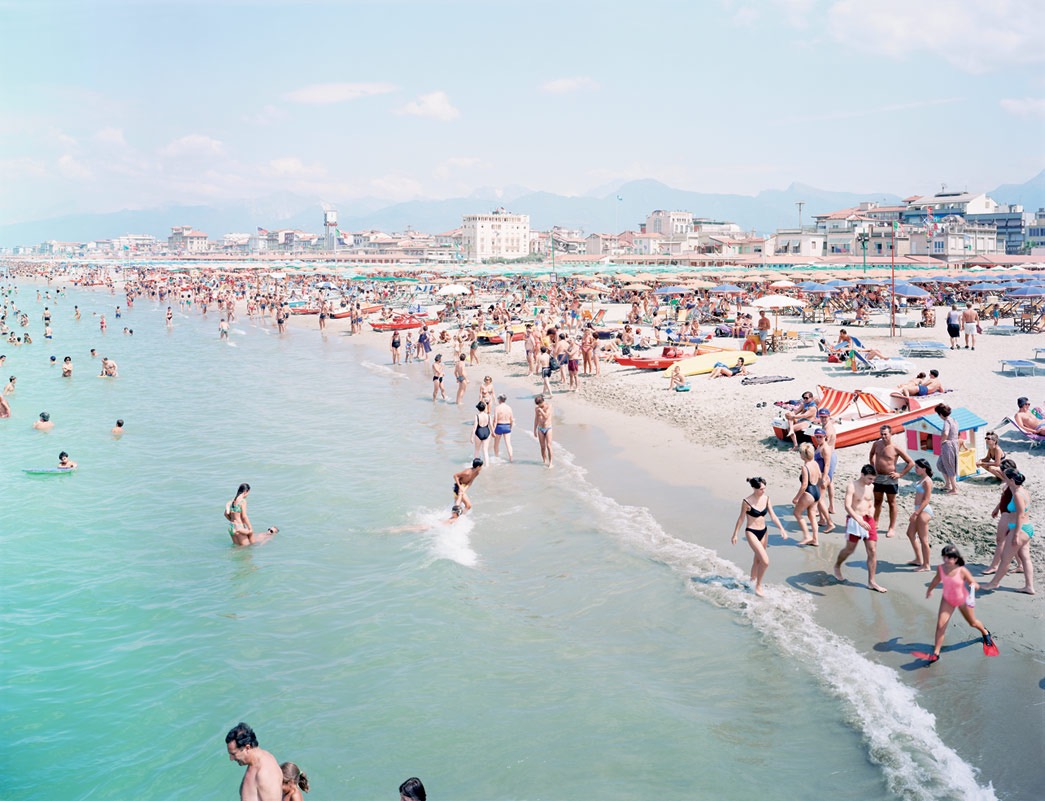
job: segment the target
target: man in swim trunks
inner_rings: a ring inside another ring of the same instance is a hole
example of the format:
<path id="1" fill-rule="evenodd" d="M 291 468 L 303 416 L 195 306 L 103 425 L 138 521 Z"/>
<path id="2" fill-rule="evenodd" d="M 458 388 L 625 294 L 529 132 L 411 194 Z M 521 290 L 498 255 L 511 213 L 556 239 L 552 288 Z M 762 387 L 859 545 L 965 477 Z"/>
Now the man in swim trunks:
<path id="1" fill-rule="evenodd" d="M 454 504 L 462 506 L 467 512 L 473 508 L 467 496 L 467 491 L 478 476 L 482 468 L 484 463 L 481 458 L 474 458 L 471 467 L 454 474 L 453 479 Z"/>
<path id="2" fill-rule="evenodd" d="M 874 517 L 876 525 L 880 517 L 883 499 L 888 498 L 889 516 L 889 527 L 887 533 L 887 538 L 895 537 L 895 523 L 898 512 L 897 501 L 898 481 L 914 467 L 914 461 L 906 451 L 893 443 L 891 429 L 887 423 L 880 426 L 880 437 L 872 445 L 869 456 L 869 461 L 877 473 L 874 483 Z M 901 473 L 896 471 L 898 457 L 906 463 Z"/>
<path id="3" fill-rule="evenodd" d="M 974 309 L 971 301 L 966 303 L 966 308 L 961 315 L 961 320 L 964 334 L 965 348 L 975 350 L 975 339 L 979 317 L 978 312 Z"/>
<path id="4" fill-rule="evenodd" d="M 498 403 L 493 416 L 494 429 L 493 434 L 494 453 L 495 457 L 499 457 L 499 449 L 502 438 L 506 447 L 509 462 L 513 462 L 513 454 L 511 444 L 511 433 L 514 422 L 514 414 L 507 402 L 507 397 L 504 393 L 497 396 Z"/>
<path id="5" fill-rule="evenodd" d="M 792 450 L 798 450 L 797 434 L 817 420 L 818 406 L 811 392 L 806 391 L 802 396 L 799 408 L 793 412 L 785 412 L 784 417 L 789 424 L 787 435 L 790 439 L 793 446 Z"/>
<path id="6" fill-rule="evenodd" d="M 877 562 L 877 526 L 871 513 L 874 495 L 875 469 L 870 463 L 862 466 L 860 476 L 852 480 L 847 486 L 845 498 L 847 543 L 837 558 L 833 572 L 836 579 L 841 582 L 846 581 L 841 572 L 841 566 L 855 550 L 859 542 L 863 539 L 867 556 L 868 586 L 875 591 L 885 593 L 886 589 L 877 584 L 875 577 Z"/>
<path id="7" fill-rule="evenodd" d="M 767 342 L 769 338 L 772 324 L 767 315 L 765 310 L 760 310 L 759 315 L 759 319 L 757 325 L 757 332 L 760 342 L 761 355 L 764 356 L 766 355 Z"/>

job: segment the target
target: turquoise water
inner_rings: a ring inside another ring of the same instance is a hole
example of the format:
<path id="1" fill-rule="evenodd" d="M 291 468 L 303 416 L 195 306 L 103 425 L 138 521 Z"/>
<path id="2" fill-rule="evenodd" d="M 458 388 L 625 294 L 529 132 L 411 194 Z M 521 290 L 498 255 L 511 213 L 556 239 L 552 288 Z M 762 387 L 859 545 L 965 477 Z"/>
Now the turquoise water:
<path id="1" fill-rule="evenodd" d="M 865 799 L 993 798 L 936 734 L 933 720 L 895 676 L 814 625 L 807 601 L 779 589 L 759 604 L 721 580 L 742 572 L 703 548 L 672 536 L 643 508 L 619 505 L 565 449 L 554 471 L 543 469 L 529 429 L 529 398 L 515 399 L 517 464 L 489 466 L 471 492 L 476 513 L 450 529 L 434 524 L 448 513 L 451 475 L 469 460 L 468 413 L 429 401 L 430 383 L 417 365 L 394 370 L 350 337 L 296 329 L 284 339 L 241 318 L 228 345 L 217 339 L 217 317 L 179 314 L 168 332 L 161 307 L 143 300 L 120 321 L 111 312 L 124 298 L 72 290 L 53 308 L 56 341 L 7 350 L 6 373 L 19 375 L 12 419 L 1 422 L 3 624 L 0 795 L 4 799 L 207 798 L 234 794 L 243 770 L 226 759 L 223 734 L 240 719 L 253 724 L 263 747 L 302 766 L 314 785 L 309 799 L 390 798 L 406 776 L 421 775 L 433 798 L 454 799 L 820 798 Z M 257 548 L 232 549 L 221 512 L 241 480 L 253 484 L 249 513 L 256 527 L 281 526 L 276 540 Z M 73 476 L 25 476 L 20 469 L 52 465 L 63 448 L 81 465 Z M 120 363 L 119 380 L 98 379 L 90 346 Z M 16 298 L 42 333 L 35 292 L 24 287 Z M 72 354 L 77 374 L 67 382 L 46 361 Z M 29 428 L 42 409 L 57 423 L 50 434 Z M 125 417 L 127 434 L 117 442 L 108 433 L 116 417 Z M 111 328 L 101 336 L 93 311 L 105 311 Z M 79 323 L 72 321 L 73 302 L 85 312 Z"/>

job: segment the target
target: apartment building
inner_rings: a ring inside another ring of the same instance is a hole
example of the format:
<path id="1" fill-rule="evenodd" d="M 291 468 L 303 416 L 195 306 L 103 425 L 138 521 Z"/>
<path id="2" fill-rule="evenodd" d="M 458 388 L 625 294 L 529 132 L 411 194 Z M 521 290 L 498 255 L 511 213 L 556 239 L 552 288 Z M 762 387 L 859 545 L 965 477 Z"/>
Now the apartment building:
<path id="1" fill-rule="evenodd" d="M 510 259 L 521 258 L 530 254 L 530 219 L 528 215 L 514 214 L 507 212 L 503 207 L 486 214 L 464 215 L 462 219 L 461 236 L 461 245 L 464 257 L 470 260 L 484 260 L 493 258 Z"/>

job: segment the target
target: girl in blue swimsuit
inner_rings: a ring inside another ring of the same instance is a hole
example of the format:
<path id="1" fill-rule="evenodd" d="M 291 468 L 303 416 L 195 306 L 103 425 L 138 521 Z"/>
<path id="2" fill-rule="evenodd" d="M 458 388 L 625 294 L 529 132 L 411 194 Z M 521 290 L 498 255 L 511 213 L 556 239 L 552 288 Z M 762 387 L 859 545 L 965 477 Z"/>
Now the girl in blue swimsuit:
<path id="1" fill-rule="evenodd" d="M 787 535 L 781 522 L 774 512 L 771 502 L 765 492 L 766 483 L 764 478 L 756 477 L 747 480 L 753 492 L 742 500 L 739 514 L 731 539 L 732 544 L 736 544 L 741 525 L 746 522 L 746 538 L 754 554 L 751 570 L 751 579 L 754 583 L 754 592 L 759 596 L 763 596 L 763 578 L 769 566 L 766 517 L 770 517 L 778 528 L 783 539 L 787 540 Z"/>
<path id="2" fill-rule="evenodd" d="M 910 517 L 907 534 L 914 550 L 914 559 L 906 564 L 917 567 L 916 572 L 925 572 L 930 570 L 930 557 L 928 527 L 933 515 L 931 502 L 933 485 L 933 471 L 927 460 L 920 458 L 915 461 L 915 470 L 918 480 L 915 489 L 915 507 Z"/>

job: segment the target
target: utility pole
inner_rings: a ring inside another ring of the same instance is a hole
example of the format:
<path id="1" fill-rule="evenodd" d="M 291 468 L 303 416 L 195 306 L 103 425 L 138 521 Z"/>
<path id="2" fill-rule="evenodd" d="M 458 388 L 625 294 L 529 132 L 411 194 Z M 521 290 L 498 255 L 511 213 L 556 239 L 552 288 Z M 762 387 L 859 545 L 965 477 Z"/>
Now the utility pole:
<path id="1" fill-rule="evenodd" d="M 795 205 L 798 207 L 798 211 L 799 225 L 798 224 L 799 234 L 802 230 L 802 211 L 806 201 L 797 201 Z"/>

